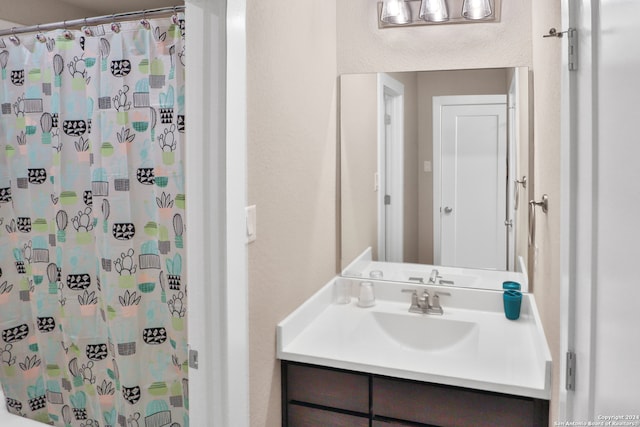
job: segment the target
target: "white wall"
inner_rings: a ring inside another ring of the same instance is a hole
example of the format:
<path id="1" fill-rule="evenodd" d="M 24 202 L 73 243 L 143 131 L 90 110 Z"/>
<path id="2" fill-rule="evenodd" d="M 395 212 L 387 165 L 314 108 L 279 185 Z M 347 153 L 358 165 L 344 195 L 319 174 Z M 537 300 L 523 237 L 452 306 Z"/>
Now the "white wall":
<path id="1" fill-rule="evenodd" d="M 597 362 L 594 387 L 595 397 L 594 414 L 611 414 L 640 415 L 640 371 L 639 366 L 640 342 L 636 326 L 640 324 L 640 312 L 638 305 L 640 294 L 637 271 L 639 232 L 637 224 L 640 207 L 640 169 L 638 165 L 640 146 L 637 142 L 638 129 L 637 125 L 640 112 L 638 105 L 640 62 L 640 45 L 636 42 L 640 37 L 637 18 L 640 13 L 640 3 L 629 1 L 601 2 L 599 35 L 598 86 L 597 182 L 595 187 L 597 220 L 597 265 L 596 269 L 597 297 L 595 358 Z M 615 395 L 608 390 L 616 390 Z"/>

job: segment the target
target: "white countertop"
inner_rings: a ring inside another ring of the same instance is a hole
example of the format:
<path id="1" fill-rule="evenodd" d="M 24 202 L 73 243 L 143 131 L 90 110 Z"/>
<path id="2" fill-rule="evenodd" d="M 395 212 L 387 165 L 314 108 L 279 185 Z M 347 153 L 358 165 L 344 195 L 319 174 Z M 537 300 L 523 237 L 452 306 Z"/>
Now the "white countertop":
<path id="1" fill-rule="evenodd" d="M 277 326 L 278 357 L 281 359 L 388 376 L 549 400 L 551 393 L 551 357 L 542 328 L 533 295 L 524 293 L 520 318 L 514 322 L 505 318 L 502 305 L 502 291 L 427 286 L 431 291 L 442 290 L 452 294 L 440 297 L 444 312 L 442 316 L 408 313 L 411 295 L 400 293 L 403 288 L 422 289 L 426 286 L 378 281 L 373 281 L 376 294 L 376 305 L 370 308 L 358 308 L 355 297 L 349 305 L 334 304 L 335 281 L 350 281 L 355 296 L 359 282 L 336 277 Z M 445 344 L 450 325 L 467 327 L 457 342 Z M 379 319 L 393 319 L 395 328 L 380 327 Z"/>

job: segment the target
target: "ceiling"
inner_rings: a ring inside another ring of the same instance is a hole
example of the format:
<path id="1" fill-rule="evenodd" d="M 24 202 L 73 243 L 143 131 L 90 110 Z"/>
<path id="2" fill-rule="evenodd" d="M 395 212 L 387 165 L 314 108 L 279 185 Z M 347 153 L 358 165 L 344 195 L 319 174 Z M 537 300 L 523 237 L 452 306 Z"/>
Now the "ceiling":
<path id="1" fill-rule="evenodd" d="M 107 0 L 103 1 L 89 0 L 18 0 L 12 1 L 0 0 L 0 20 L 19 25 L 33 25 L 99 16 L 115 14 L 125 12 L 154 9 L 165 7 L 170 7 L 184 4 L 184 0 Z"/>
<path id="2" fill-rule="evenodd" d="M 58 3 L 65 3 L 69 5 L 94 12 L 95 16 L 116 13 L 158 8 L 184 4 L 183 0 L 112 0 L 106 1 L 84 0 L 54 0 Z"/>

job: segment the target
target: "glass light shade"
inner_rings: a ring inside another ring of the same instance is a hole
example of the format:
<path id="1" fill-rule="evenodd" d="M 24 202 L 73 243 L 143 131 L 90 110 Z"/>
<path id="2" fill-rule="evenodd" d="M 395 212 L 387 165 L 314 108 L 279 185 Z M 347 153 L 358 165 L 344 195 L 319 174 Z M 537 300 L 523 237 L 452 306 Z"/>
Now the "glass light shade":
<path id="1" fill-rule="evenodd" d="M 446 0 L 422 0 L 420 9 L 419 18 L 426 21 L 433 22 L 444 22 L 449 20 L 448 8 Z"/>
<path id="2" fill-rule="evenodd" d="M 489 17 L 492 13 L 491 7 L 490 0 L 464 0 L 462 12 L 462 16 L 466 19 L 472 20 L 476 20 L 483 19 Z"/>
<path id="3" fill-rule="evenodd" d="M 381 15 L 381 20 L 386 23 L 393 24 L 405 24 L 411 22 L 411 11 L 409 5 L 403 0 L 384 0 L 383 3 Z"/>

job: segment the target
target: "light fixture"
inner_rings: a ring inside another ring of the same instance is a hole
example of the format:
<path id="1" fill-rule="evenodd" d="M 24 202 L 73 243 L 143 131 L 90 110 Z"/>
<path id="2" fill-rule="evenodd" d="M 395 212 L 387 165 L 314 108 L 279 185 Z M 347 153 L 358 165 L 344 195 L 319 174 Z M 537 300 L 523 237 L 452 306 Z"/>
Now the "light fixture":
<path id="1" fill-rule="evenodd" d="M 399 28 L 411 26 L 437 26 L 455 24 L 485 24 L 491 22 L 496 23 L 501 21 L 501 3 L 509 0 L 377 0 L 378 28 Z"/>
<path id="2" fill-rule="evenodd" d="M 480 20 L 489 17 L 492 13 L 491 5 L 489 0 L 464 0 L 463 4 L 462 15 L 465 19 L 472 20 Z"/>
<path id="3" fill-rule="evenodd" d="M 447 4 L 446 0 L 422 0 L 419 14 L 419 18 L 425 21 L 432 22 L 445 22 L 449 20 L 449 16 Z"/>
<path id="4" fill-rule="evenodd" d="M 411 23 L 411 10 L 408 4 L 403 0 L 383 0 L 381 16 L 381 21 L 388 24 L 406 24 Z"/>

